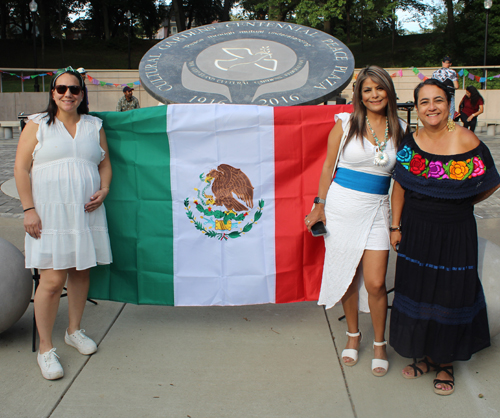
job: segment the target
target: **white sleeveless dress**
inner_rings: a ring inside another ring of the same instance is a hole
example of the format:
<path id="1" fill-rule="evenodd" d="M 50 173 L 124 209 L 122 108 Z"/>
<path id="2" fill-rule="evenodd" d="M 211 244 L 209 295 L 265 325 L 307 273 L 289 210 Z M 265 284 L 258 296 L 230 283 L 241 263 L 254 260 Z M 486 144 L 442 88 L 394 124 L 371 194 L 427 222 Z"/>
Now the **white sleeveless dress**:
<path id="1" fill-rule="evenodd" d="M 74 139 L 69 133 L 62 122 L 57 119 L 50 126 L 46 123 L 49 118 L 44 114 L 38 114 L 29 118 L 38 125 L 37 138 L 38 142 L 33 153 L 33 164 L 31 176 L 34 205 L 42 223 L 41 239 L 35 239 L 26 233 L 25 242 L 26 268 L 53 269 L 58 270 L 76 267 L 77 270 L 84 270 L 99 264 L 108 264 L 112 262 L 112 257 L 104 204 L 91 213 L 85 212 L 84 205 L 89 202 L 92 195 L 100 189 L 100 177 L 98 167 L 105 154 L 100 145 L 100 131 L 102 124 L 101 119 L 88 115 L 81 115 Z"/>
<path id="2" fill-rule="evenodd" d="M 365 249 L 374 250 L 390 250 L 389 221 L 389 196 L 361 192 L 343 187 L 332 181 L 326 198 L 325 211 L 328 233 L 325 237 L 325 259 L 320 294 L 318 304 L 323 305 L 328 309 L 337 304 L 341 299 L 354 279 L 355 274 L 359 274 L 359 310 L 369 313 L 368 296 L 364 283 L 360 261 Z M 389 163 L 385 166 L 378 166 L 374 165 L 375 146 L 366 139 L 352 138 L 342 151 L 339 160 L 338 167 L 376 175 L 390 177 L 396 162 L 396 149 L 390 140 L 385 151 L 389 157 Z M 350 116 L 349 112 L 335 115 L 335 121 L 341 120 L 344 132 Z"/>

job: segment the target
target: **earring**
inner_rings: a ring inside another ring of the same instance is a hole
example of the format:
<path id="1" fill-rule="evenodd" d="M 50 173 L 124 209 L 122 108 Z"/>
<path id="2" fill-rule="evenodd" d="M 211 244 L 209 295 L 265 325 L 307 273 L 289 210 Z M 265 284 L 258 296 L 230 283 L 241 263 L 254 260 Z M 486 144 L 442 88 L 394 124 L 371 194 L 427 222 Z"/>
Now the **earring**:
<path id="1" fill-rule="evenodd" d="M 455 131 L 456 127 L 456 125 L 454 121 L 450 118 L 449 118 L 447 122 L 448 131 L 450 132 Z"/>
<path id="2" fill-rule="evenodd" d="M 416 136 L 418 136 L 419 128 L 419 119 L 417 115 L 416 130 L 415 132 Z"/>

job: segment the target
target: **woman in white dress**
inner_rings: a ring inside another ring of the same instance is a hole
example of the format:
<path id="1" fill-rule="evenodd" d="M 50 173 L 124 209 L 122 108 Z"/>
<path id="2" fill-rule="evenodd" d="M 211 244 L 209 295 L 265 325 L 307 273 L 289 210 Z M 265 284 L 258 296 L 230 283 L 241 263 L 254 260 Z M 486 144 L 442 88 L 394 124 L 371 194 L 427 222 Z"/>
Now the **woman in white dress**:
<path id="1" fill-rule="evenodd" d="M 396 160 L 396 151 L 407 125 L 397 117 L 396 93 L 390 75 L 378 66 L 368 66 L 359 73 L 353 97 L 354 113 L 336 115 L 336 123 L 329 135 L 327 156 L 321 174 L 318 193 L 313 210 L 304 218 L 308 230 L 319 221 L 325 222 L 328 232 L 325 238 L 325 260 L 319 303 L 329 308 L 342 301 L 348 329 L 347 333 L 348 339 L 342 358 L 345 366 L 354 366 L 357 362 L 361 336 L 358 326 L 358 310 L 370 312 L 374 331 L 374 358 L 372 362 L 372 373 L 376 376 L 386 375 L 389 366 L 386 353 L 385 329 L 387 310 L 387 299 L 385 281 L 390 244 L 389 204 L 388 193 L 392 173 Z M 339 151 L 338 167 L 332 182 L 332 177 Z M 343 149 L 339 150 L 343 138 L 345 142 Z"/>
<path id="2" fill-rule="evenodd" d="M 40 342 L 37 360 L 44 378 L 51 380 L 62 378 L 64 373 L 52 343 L 52 332 L 63 287 L 67 281 L 69 324 L 65 336 L 65 342 L 87 356 L 98 350 L 95 342 L 86 336 L 80 325 L 89 289 L 89 269 L 97 264 L 109 264 L 112 260 L 105 211 L 103 202 L 109 191 L 112 174 L 105 134 L 100 119 L 88 115 L 83 78 L 74 69 L 66 69 L 54 77 L 51 84 L 49 103 L 46 113 L 34 115 L 21 133 L 17 150 L 14 172 L 16 183 L 24 212 L 26 267 L 40 269 L 40 283 L 35 295 L 35 313 Z"/>

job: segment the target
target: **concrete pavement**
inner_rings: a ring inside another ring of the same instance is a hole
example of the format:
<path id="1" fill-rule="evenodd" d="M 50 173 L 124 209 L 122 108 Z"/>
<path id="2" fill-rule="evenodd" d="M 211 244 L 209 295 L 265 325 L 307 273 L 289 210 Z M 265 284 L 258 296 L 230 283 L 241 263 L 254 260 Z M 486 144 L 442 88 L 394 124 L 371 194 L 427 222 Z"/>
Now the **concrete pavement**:
<path id="1" fill-rule="evenodd" d="M 455 363 L 456 389 L 452 396 L 442 397 L 433 394 L 433 373 L 414 380 L 403 379 L 400 371 L 409 361 L 399 356 L 389 347 L 390 370 L 384 378 L 374 377 L 370 372 L 373 335 L 369 315 L 361 314 L 360 325 L 363 334 L 358 365 L 350 368 L 342 366 L 339 357 L 345 343 L 345 322 L 336 320 L 343 313 L 340 306 L 326 312 L 314 302 L 280 305 L 265 305 L 234 307 L 185 307 L 141 306 L 104 301 L 86 307 L 83 326 L 99 345 L 99 351 L 91 357 L 83 356 L 62 341 L 67 323 L 67 300 L 63 297 L 54 329 L 54 339 L 66 376 L 59 381 L 47 381 L 42 378 L 31 349 L 32 305 L 15 325 L 0 335 L 0 418 L 160 417 L 173 418 L 279 417 L 288 418 L 332 417 L 387 418 L 440 416 L 457 418 L 475 416 L 500 417 L 498 365 L 500 361 L 500 335 L 493 338 L 491 347 L 478 353 L 469 361 Z M 476 209 L 479 234 L 500 246 L 500 206 L 496 195 Z M 0 195 L 0 235 L 22 250 L 24 232 L 17 205 L 2 213 L 2 207 L 11 199 Z M 0 140 L 0 183 L 11 179 L 5 166 L 14 163 L 7 144 Z M 500 166 L 500 137 L 486 140 Z M 395 254 L 391 254 L 388 282 L 393 281 Z"/>

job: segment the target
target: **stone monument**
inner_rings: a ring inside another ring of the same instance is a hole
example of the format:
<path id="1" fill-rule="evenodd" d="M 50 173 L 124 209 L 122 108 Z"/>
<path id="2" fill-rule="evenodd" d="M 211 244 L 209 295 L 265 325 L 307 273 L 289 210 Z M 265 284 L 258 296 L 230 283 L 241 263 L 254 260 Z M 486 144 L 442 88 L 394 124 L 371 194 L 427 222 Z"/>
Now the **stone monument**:
<path id="1" fill-rule="evenodd" d="M 354 58 L 349 49 L 341 42 L 327 33 L 309 27 L 278 21 L 233 21 L 207 25 L 184 31 L 164 39 L 152 48 L 143 56 L 139 68 L 141 84 L 154 97 L 162 103 L 205 103 L 250 104 L 277 106 L 319 104 L 338 94 L 350 83 L 354 70 Z"/>
<path id="2" fill-rule="evenodd" d="M 478 271 L 482 284 L 486 301 L 490 333 L 492 338 L 500 333 L 500 282 L 498 279 L 498 273 L 500 270 L 500 247 L 492 242 L 480 237 L 478 239 Z"/>
<path id="3" fill-rule="evenodd" d="M 4 332 L 20 319 L 26 310 L 30 302 L 32 294 L 33 283 L 31 271 L 25 268 L 25 262 L 24 255 L 13 245 L 0 237 L 0 333 Z"/>

